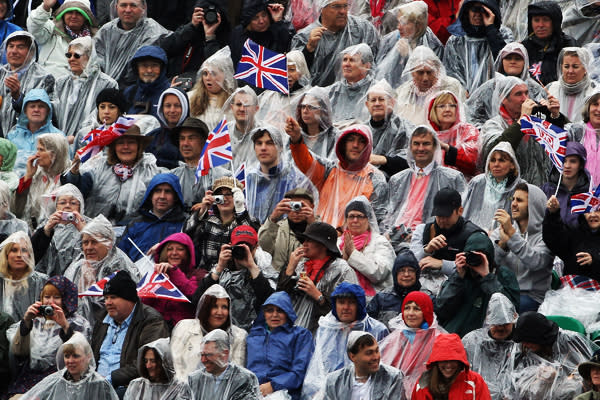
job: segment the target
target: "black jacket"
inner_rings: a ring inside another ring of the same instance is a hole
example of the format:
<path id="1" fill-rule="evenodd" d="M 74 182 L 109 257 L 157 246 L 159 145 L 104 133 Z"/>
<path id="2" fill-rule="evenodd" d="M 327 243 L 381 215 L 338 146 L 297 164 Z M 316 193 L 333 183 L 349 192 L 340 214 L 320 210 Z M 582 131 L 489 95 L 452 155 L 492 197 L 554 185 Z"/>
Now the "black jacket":
<path id="1" fill-rule="evenodd" d="M 454 261 L 458 253 L 462 252 L 467 240 L 471 234 L 479 231 L 485 233 L 482 229 L 470 221 L 466 220 L 462 217 L 459 217 L 457 223 L 448 230 L 441 229 L 435 222 L 431 222 L 425 225 L 423 233 L 423 246 L 427 245 L 433 237 L 443 234 L 446 239 L 447 246 L 434 252 L 431 256 L 437 259 Z"/>

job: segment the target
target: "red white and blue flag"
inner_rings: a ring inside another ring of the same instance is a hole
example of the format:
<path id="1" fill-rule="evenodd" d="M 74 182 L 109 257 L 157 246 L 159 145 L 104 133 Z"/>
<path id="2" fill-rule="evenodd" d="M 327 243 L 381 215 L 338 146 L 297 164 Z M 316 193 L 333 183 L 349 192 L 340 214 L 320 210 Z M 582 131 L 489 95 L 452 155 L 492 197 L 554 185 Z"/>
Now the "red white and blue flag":
<path id="1" fill-rule="evenodd" d="M 102 151 L 105 146 L 109 144 L 117 138 L 122 135 L 135 123 L 135 119 L 125 116 L 121 116 L 112 124 L 108 126 L 103 125 L 89 132 L 81 141 L 88 143 L 84 147 L 78 150 L 77 153 L 82 163 L 88 160 L 95 155 Z"/>
<path id="2" fill-rule="evenodd" d="M 557 169 L 562 173 L 563 169 L 563 165 L 566 153 L 566 147 L 568 134 L 565 130 L 537 117 L 529 116 L 525 115 L 520 121 L 521 125 L 521 130 L 524 134 L 532 136 L 544 149 Z"/>
<path id="3" fill-rule="evenodd" d="M 542 63 L 540 60 L 540 62 L 533 64 L 532 64 L 528 70 L 531 76 L 535 79 L 539 81 L 542 73 L 541 69 L 542 67 Z"/>
<path id="4" fill-rule="evenodd" d="M 240 164 L 240 165 L 237 169 L 234 174 L 234 177 L 243 185 L 245 190 L 246 184 L 245 166 L 245 162 L 244 162 Z"/>
<path id="5" fill-rule="evenodd" d="M 288 83 L 287 62 L 287 58 L 285 54 L 280 54 L 261 46 L 247 38 L 242 50 L 242 55 L 237 67 L 235 78 L 240 79 L 257 87 L 279 92 L 285 94 L 289 93 Z"/>
<path id="6" fill-rule="evenodd" d="M 106 283 L 116 275 L 118 271 L 115 271 L 115 272 L 108 276 L 95 283 L 91 286 L 85 291 L 81 293 L 78 294 L 78 297 L 91 296 L 103 296 L 103 291 L 106 284 Z"/>
<path id="7" fill-rule="evenodd" d="M 154 272 L 151 273 L 147 272 L 137 285 L 138 296 L 141 298 L 158 299 L 165 299 L 180 302 L 185 302 L 190 303 L 186 296 L 173 284 L 165 274 Z"/>
<path id="8" fill-rule="evenodd" d="M 210 134 L 206 142 L 201 155 L 199 161 L 196 171 L 196 183 L 199 179 L 199 177 L 207 175 L 212 167 L 223 165 L 233 160 L 231 144 L 227 124 L 227 120 L 224 118 L 215 128 Z"/>
<path id="9" fill-rule="evenodd" d="M 589 192 L 576 194 L 571 196 L 570 202 L 571 206 L 571 213 L 576 214 L 589 213 L 599 208 L 600 204 L 600 184 L 594 192 Z"/>

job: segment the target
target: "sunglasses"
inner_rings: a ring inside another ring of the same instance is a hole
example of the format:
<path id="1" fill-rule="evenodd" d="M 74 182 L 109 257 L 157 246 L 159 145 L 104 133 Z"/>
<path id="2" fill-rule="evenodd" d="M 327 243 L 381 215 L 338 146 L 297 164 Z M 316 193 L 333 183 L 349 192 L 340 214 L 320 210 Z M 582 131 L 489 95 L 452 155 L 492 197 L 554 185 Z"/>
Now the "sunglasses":
<path id="1" fill-rule="evenodd" d="M 69 59 L 73 57 L 76 59 L 80 59 L 81 57 L 81 55 L 77 53 L 74 53 L 68 52 L 64 54 L 67 59 Z"/>

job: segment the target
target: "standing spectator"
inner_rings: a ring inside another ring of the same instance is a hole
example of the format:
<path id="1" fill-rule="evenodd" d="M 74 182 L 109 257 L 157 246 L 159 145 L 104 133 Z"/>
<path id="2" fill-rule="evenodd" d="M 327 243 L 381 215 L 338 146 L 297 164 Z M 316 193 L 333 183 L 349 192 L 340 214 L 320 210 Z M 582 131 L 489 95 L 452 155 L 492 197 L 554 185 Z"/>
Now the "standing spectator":
<path id="1" fill-rule="evenodd" d="M 233 155 L 233 165 L 236 170 L 243 163 L 248 164 L 254 160 L 255 150 L 251 132 L 259 126 L 256 115 L 259 110 L 258 102 L 258 98 L 254 90 L 249 86 L 244 86 L 235 90 L 224 105 L 224 109 L 228 111 L 230 110 L 233 117 L 228 124 Z"/>

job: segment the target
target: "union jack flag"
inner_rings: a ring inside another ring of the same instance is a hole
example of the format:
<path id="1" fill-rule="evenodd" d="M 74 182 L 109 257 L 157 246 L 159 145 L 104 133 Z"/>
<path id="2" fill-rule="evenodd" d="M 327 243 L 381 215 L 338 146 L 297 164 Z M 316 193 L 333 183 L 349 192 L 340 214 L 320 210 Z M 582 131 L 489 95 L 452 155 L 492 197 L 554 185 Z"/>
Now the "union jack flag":
<path id="1" fill-rule="evenodd" d="M 247 39 L 242 50 L 242 56 L 237 66 L 235 78 L 240 79 L 257 87 L 279 92 L 285 94 L 289 94 L 287 67 L 287 58 L 285 54 L 276 53 L 263 47 L 249 39 Z"/>
<path id="2" fill-rule="evenodd" d="M 539 81 L 540 78 L 542 73 L 541 69 L 542 67 L 542 63 L 540 60 L 540 62 L 533 64 L 532 64 L 528 70 L 531 76 L 535 79 Z"/>
<path id="3" fill-rule="evenodd" d="M 246 185 L 245 166 L 245 162 L 243 162 L 243 164 L 242 162 L 236 171 L 235 170 L 234 177 L 244 186 L 244 190 Z"/>
<path id="4" fill-rule="evenodd" d="M 520 121 L 521 125 L 521 130 L 524 134 L 533 136 L 536 141 L 541 145 L 549 156 L 551 160 L 558 170 L 562 173 L 563 169 L 563 165 L 566 153 L 567 133 L 565 130 L 537 117 L 529 116 L 525 115 Z"/>
<path id="5" fill-rule="evenodd" d="M 108 126 L 103 125 L 89 132 L 81 141 L 88 143 L 84 147 L 78 150 L 77 153 L 82 163 L 88 160 L 95 155 L 99 153 L 102 149 L 124 133 L 128 129 L 135 123 L 135 119 L 129 117 L 121 116 L 112 124 Z"/>
<path id="6" fill-rule="evenodd" d="M 589 213 L 596 209 L 600 206 L 600 186 L 599 184 L 594 192 L 589 192 L 572 195 L 570 200 L 571 206 L 571 213 L 576 214 Z"/>
<path id="7" fill-rule="evenodd" d="M 106 284 L 106 283 L 116 275 L 118 271 L 115 271 L 115 272 L 108 276 L 95 283 L 91 286 L 85 291 L 81 293 L 78 294 L 78 297 L 91 296 L 103 296 L 103 291 Z"/>
<path id="8" fill-rule="evenodd" d="M 190 303 L 186 296 L 172 283 L 166 275 L 162 273 L 153 272 L 151 273 L 146 273 L 137 285 L 138 296 L 141 298 L 160 299 L 172 300 L 173 301 Z"/>
<path id="9" fill-rule="evenodd" d="M 231 144 L 226 119 L 224 118 L 215 128 L 210 134 L 206 142 L 201 155 L 199 161 L 196 171 L 196 182 L 198 182 L 200 176 L 206 176 L 209 172 L 210 168 L 222 165 L 232 161 L 233 158 Z"/>

